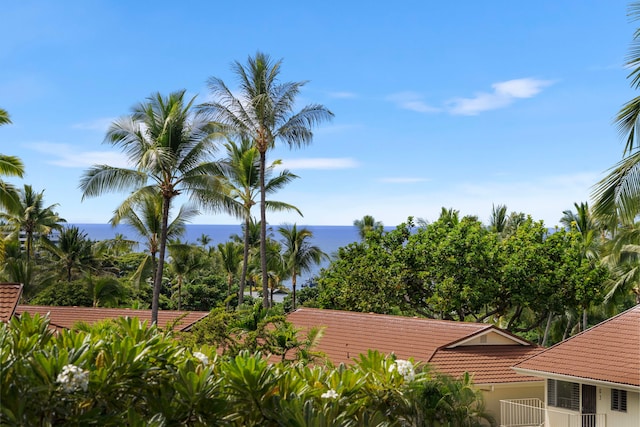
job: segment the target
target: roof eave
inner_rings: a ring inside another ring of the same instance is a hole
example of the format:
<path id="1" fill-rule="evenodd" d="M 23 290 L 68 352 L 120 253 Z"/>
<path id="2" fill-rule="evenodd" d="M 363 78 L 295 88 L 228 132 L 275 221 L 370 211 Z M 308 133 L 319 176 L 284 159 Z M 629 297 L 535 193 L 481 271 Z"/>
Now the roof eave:
<path id="1" fill-rule="evenodd" d="M 523 368 L 513 367 L 512 369 L 518 373 L 524 375 L 539 377 L 546 379 L 553 379 L 573 382 L 577 382 L 599 386 L 603 386 L 611 388 L 622 389 L 635 392 L 640 392 L 640 386 L 608 381 L 594 379 L 564 374 L 560 374 Z"/>

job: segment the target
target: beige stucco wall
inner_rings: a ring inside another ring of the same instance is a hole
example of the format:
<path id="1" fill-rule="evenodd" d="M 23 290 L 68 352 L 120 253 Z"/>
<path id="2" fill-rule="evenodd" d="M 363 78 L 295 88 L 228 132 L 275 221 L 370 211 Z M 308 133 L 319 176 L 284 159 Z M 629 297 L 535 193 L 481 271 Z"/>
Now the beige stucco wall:
<path id="1" fill-rule="evenodd" d="M 501 384 L 491 386 L 481 385 L 477 386 L 482 390 L 485 402 L 486 409 L 492 414 L 500 426 L 500 400 L 536 398 L 544 402 L 545 385 L 543 381 L 539 382 L 529 382 Z"/>
<path id="2" fill-rule="evenodd" d="M 513 339 L 509 337 L 499 334 L 493 331 L 477 336 L 472 339 L 459 344 L 459 346 L 486 345 L 521 345 Z"/>
<path id="3" fill-rule="evenodd" d="M 640 393 L 637 392 L 627 391 L 627 412 L 613 411 L 611 409 L 611 388 L 597 386 L 597 412 L 600 413 L 606 414 L 607 426 L 624 427 L 636 427 L 640 426 Z"/>
<path id="4" fill-rule="evenodd" d="M 627 391 L 627 412 L 611 411 L 611 388 L 600 385 L 596 385 L 596 413 L 606 415 L 606 427 L 640 427 L 640 393 L 637 392 Z M 555 427 L 570 427 L 570 415 L 579 415 L 579 412 L 572 411 L 555 407 L 547 406 L 547 425 Z M 545 396 L 546 394 L 546 381 L 545 383 Z"/>

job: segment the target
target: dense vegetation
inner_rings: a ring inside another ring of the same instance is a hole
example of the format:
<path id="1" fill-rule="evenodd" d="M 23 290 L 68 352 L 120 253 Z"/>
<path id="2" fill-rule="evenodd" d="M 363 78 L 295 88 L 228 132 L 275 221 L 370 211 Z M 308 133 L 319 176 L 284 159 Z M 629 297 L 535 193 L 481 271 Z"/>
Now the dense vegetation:
<path id="1" fill-rule="evenodd" d="M 0 424 L 8 426 L 96 425 L 107 426 L 318 426 L 475 426 L 483 419 L 492 420 L 484 411 L 479 391 L 472 389 L 468 375 L 459 382 L 437 375 L 425 367 L 374 352 L 360 356 L 353 366 L 343 366 L 271 363 L 258 352 L 240 351 L 236 356 L 220 356 L 210 347 L 196 348 L 181 344 L 172 334 L 129 319 L 54 333 L 48 330 L 46 320 L 26 315 L 0 327 Z"/>

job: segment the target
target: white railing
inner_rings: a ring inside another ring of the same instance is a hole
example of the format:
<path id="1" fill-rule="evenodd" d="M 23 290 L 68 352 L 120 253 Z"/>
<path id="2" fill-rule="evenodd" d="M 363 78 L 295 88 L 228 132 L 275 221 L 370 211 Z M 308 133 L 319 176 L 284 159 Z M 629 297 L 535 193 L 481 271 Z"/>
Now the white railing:
<path id="1" fill-rule="evenodd" d="M 570 421 L 567 427 L 606 427 L 606 414 L 574 414 L 570 416 Z"/>
<path id="2" fill-rule="evenodd" d="M 539 399 L 530 398 L 526 399 L 500 400 L 501 422 L 501 427 L 540 427 L 544 426 L 545 416 L 545 403 Z"/>
<path id="3" fill-rule="evenodd" d="M 538 399 L 513 399 L 513 400 L 500 400 L 501 423 L 499 427 L 544 427 L 548 425 L 550 427 L 607 427 L 606 420 L 606 414 L 580 414 L 563 411 L 552 408 L 545 408 L 544 402 Z"/>

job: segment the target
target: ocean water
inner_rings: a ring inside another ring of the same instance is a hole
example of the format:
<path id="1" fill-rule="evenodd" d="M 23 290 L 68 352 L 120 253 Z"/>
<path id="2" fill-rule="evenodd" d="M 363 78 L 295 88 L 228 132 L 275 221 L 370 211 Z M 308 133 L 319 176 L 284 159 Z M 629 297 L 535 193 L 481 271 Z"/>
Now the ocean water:
<path id="1" fill-rule="evenodd" d="M 330 226 L 298 225 L 298 228 L 305 227 L 313 233 L 310 243 L 318 247 L 331 258 L 339 248 L 359 240 L 358 229 L 354 226 Z M 221 243 L 229 241 L 234 234 L 241 235 L 241 225 L 215 225 L 187 224 L 185 235 L 181 237 L 181 241 L 194 244 L 199 244 L 197 239 L 203 235 L 207 235 L 212 239 L 209 245 L 214 247 Z M 144 239 L 136 233 L 134 229 L 126 225 L 119 225 L 114 227 L 108 224 L 68 224 L 76 226 L 87 234 L 88 238 L 95 241 L 112 239 L 118 234 L 122 234 L 126 239 L 135 240 L 142 244 L 134 250 L 144 251 L 143 243 Z M 330 261 L 325 261 L 311 271 L 300 275 L 297 281 L 299 287 L 318 273 L 320 269 L 328 265 Z M 274 240 L 281 240 L 278 231 L 278 226 L 272 226 L 271 235 Z M 290 288 L 290 281 L 286 281 L 284 285 Z"/>

